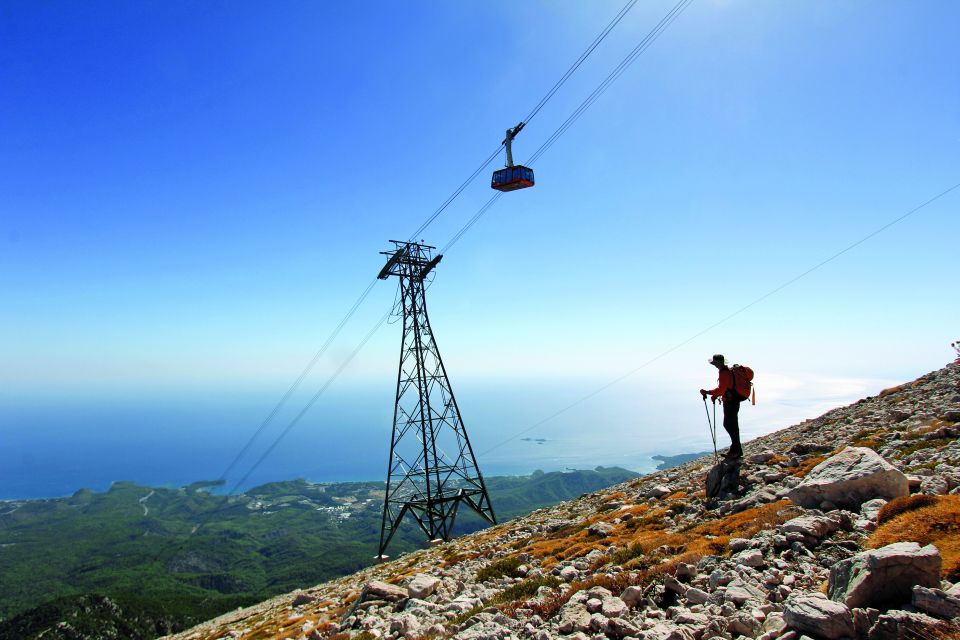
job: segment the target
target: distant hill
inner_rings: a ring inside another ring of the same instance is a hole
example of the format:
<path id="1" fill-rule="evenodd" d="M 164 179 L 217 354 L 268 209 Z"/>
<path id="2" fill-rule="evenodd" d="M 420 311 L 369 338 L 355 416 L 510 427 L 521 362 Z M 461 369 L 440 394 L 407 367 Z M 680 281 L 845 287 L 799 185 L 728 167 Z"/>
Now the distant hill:
<path id="1" fill-rule="evenodd" d="M 669 469 L 710 454 L 712 452 L 699 452 L 697 453 L 687 453 L 670 456 L 660 455 L 655 455 L 651 458 L 660 462 L 655 469 L 664 470 Z"/>
<path id="2" fill-rule="evenodd" d="M 146 638 L 180 629 L 242 605 L 353 572 L 371 564 L 378 543 L 383 494 L 383 482 L 317 483 L 295 480 L 265 484 L 229 499 L 209 493 L 216 483 L 198 482 L 179 489 L 143 487 L 131 482 L 115 482 L 107 492 L 78 491 L 69 498 L 0 502 L 0 620 L 0 638 L 35 638 L 49 620 L 75 619 L 74 628 L 102 618 L 104 628 L 119 628 L 111 621 L 115 607 L 125 611 L 117 620 L 143 620 L 115 637 Z M 491 499 L 501 521 L 636 477 L 625 469 L 600 467 L 589 471 L 535 473 L 529 476 L 486 478 Z M 422 536 L 413 524 L 400 530 L 389 550 L 395 555 L 423 547 Z M 457 524 L 457 534 L 478 530 L 486 523 L 464 510 Z M 115 636 L 65 635 L 63 629 L 43 638 L 78 638 Z"/>

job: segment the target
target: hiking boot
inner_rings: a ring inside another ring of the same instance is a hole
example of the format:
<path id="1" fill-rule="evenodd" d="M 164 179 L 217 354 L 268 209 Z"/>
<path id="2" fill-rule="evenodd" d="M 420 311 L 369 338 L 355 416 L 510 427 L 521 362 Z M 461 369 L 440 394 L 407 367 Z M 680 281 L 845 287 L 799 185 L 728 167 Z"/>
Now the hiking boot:
<path id="1" fill-rule="evenodd" d="M 742 447 L 737 447 L 735 448 L 731 447 L 729 451 L 724 456 L 725 460 L 743 459 L 743 452 Z"/>

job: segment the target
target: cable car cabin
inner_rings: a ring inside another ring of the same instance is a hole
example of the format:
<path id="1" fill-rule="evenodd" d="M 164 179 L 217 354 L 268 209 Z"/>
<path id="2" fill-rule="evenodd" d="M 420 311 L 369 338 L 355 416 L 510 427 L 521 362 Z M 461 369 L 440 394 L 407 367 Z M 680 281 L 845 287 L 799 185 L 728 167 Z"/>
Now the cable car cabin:
<path id="1" fill-rule="evenodd" d="M 491 187 L 502 192 L 506 192 L 534 186 L 534 173 L 532 169 L 521 165 L 514 165 L 495 171 L 492 176 Z"/>

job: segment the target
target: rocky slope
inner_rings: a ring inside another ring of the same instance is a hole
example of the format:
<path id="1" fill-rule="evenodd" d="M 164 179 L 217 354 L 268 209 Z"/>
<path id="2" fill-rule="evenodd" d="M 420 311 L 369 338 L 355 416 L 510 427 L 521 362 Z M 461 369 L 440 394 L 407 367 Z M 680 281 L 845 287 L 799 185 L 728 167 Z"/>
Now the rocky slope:
<path id="1" fill-rule="evenodd" d="M 526 638 L 700 640 L 737 637 L 790 640 L 806 637 L 869 639 L 959 637 L 952 623 L 960 611 L 960 363 L 955 363 L 912 382 L 750 442 L 737 486 L 717 499 L 707 499 L 703 487 L 712 456 L 628 482 L 435 547 L 415 552 L 346 577 L 229 614 L 172 637 L 180 640 L 353 638 L 390 640 L 452 637 L 470 639 Z"/>

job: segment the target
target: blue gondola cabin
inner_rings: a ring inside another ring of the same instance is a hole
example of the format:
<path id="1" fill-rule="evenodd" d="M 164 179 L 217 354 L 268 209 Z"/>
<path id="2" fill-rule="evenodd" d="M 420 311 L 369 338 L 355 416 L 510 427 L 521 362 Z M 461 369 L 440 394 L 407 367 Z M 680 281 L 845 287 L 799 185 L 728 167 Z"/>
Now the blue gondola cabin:
<path id="1" fill-rule="evenodd" d="M 534 173 L 531 168 L 520 165 L 515 165 L 498 170 L 493 173 L 491 184 L 491 188 L 504 192 L 511 191 L 534 186 Z"/>

